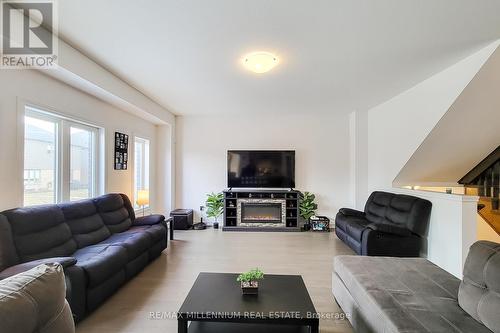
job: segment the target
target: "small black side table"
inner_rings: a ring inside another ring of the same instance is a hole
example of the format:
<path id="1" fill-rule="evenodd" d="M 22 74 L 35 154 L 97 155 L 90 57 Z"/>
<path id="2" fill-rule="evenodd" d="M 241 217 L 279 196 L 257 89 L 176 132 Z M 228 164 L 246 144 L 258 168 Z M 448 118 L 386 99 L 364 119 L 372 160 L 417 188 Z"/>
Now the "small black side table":
<path id="1" fill-rule="evenodd" d="M 165 224 L 168 225 L 169 229 L 170 236 L 170 240 L 173 240 L 174 238 L 174 219 L 171 217 L 167 217 L 165 220 Z"/>

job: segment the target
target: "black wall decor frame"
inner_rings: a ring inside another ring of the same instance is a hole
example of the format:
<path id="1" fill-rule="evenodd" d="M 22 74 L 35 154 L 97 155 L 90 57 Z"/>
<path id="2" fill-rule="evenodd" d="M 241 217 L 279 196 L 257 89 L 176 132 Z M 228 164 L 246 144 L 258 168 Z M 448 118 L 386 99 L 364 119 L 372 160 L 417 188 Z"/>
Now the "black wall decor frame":
<path id="1" fill-rule="evenodd" d="M 129 135 L 119 132 L 115 132 L 115 136 L 114 159 L 114 170 L 127 170 L 128 164 L 128 147 Z"/>

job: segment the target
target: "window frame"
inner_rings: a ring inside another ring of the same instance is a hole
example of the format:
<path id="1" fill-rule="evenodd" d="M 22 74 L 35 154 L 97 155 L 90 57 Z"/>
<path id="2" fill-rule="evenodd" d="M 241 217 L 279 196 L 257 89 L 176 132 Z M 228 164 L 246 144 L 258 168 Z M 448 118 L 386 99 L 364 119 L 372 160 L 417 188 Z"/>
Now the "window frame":
<path id="1" fill-rule="evenodd" d="M 61 121 L 57 118 L 48 113 L 38 109 L 32 106 L 25 106 L 25 110 L 23 120 L 26 118 L 24 117 L 28 117 L 50 122 L 55 124 L 54 147 L 55 164 L 54 169 L 55 177 L 54 175 L 55 184 L 53 184 L 54 194 L 54 203 L 56 204 L 61 202 L 62 196 L 60 189 L 62 188 L 62 179 L 60 175 L 61 161 L 61 154 L 60 149 L 62 136 L 61 135 Z M 24 121 L 23 121 L 23 160 L 22 167 L 23 173 L 26 168 L 24 155 L 26 150 L 26 125 Z M 23 183 L 23 207 L 28 207 L 25 202 L 25 194 L 24 181 Z"/>
<path id="2" fill-rule="evenodd" d="M 151 141 L 149 138 L 136 135 L 134 135 L 133 146 L 133 183 L 133 207 L 135 211 L 142 211 L 143 207 L 137 205 L 137 194 L 139 190 L 147 189 L 150 193 L 150 200 L 149 204 L 144 206 L 144 209 L 149 209 L 151 206 L 151 151 Z M 148 160 L 147 167 L 149 176 L 146 188 L 138 188 L 137 185 L 136 171 L 137 173 L 136 156 L 137 152 L 136 149 L 136 145 L 137 141 L 141 143 L 143 147 L 143 153 L 144 157 L 141 161 L 141 168 L 144 172 L 141 176 L 143 183 L 145 182 L 146 158 L 147 154 Z M 148 149 L 148 153 L 145 154 L 145 148 L 147 144 Z"/>
<path id="3" fill-rule="evenodd" d="M 67 116 L 61 114 L 36 105 L 25 103 L 23 106 L 22 118 L 23 116 L 22 137 L 22 171 L 24 174 L 25 166 L 25 162 L 24 155 L 25 151 L 26 125 L 24 122 L 25 117 L 29 117 L 56 123 L 55 146 L 55 186 L 55 203 L 70 202 L 71 186 L 71 127 L 90 131 L 92 136 L 91 140 L 92 156 L 92 172 L 93 178 L 89 185 L 90 198 L 94 197 L 102 193 L 104 181 L 102 163 L 103 159 L 101 155 L 102 151 L 101 145 L 103 133 L 103 129 L 101 127 Z M 23 208 L 31 206 L 25 204 L 25 190 L 23 181 L 22 190 L 22 198 Z"/>
<path id="4" fill-rule="evenodd" d="M 99 144 L 99 128 L 80 123 L 73 120 L 66 120 L 66 129 L 63 122 L 63 129 L 65 130 L 67 137 L 66 139 L 68 143 L 67 147 L 68 151 L 65 156 L 68 169 L 66 170 L 67 174 L 64 180 L 66 182 L 65 189 L 67 192 L 64 197 L 64 201 L 71 202 L 71 133 L 71 128 L 79 129 L 91 132 L 91 144 L 92 152 L 91 156 L 92 162 L 92 166 L 91 170 L 93 177 L 92 182 L 89 182 L 89 188 L 90 198 L 97 196 L 99 193 Z"/>

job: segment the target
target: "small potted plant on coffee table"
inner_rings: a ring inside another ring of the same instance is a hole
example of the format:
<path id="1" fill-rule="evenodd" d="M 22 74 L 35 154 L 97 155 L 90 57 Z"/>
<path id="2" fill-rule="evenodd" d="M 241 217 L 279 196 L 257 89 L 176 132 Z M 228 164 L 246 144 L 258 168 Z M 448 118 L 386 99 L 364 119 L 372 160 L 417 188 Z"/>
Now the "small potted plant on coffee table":
<path id="1" fill-rule="evenodd" d="M 258 294 L 259 279 L 260 280 L 264 279 L 264 274 L 258 267 L 247 272 L 241 274 L 237 277 L 237 281 L 240 282 L 243 295 L 254 295 Z"/>

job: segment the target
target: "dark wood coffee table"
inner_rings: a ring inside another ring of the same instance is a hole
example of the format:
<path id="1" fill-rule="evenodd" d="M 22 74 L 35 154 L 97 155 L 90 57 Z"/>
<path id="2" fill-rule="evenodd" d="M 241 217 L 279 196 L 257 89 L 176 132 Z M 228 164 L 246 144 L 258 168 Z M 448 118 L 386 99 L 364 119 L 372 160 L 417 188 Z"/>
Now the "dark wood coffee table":
<path id="1" fill-rule="evenodd" d="M 267 275 L 259 284 L 259 295 L 242 295 L 239 284 L 236 280 L 237 274 L 215 273 L 200 273 L 180 309 L 178 313 L 178 333 L 188 333 L 188 322 L 192 322 L 189 326 L 189 333 L 257 332 L 261 333 L 274 332 L 272 333 L 286 332 L 290 333 L 299 332 L 317 333 L 319 328 L 319 320 L 315 309 L 301 276 L 289 275 Z"/>

